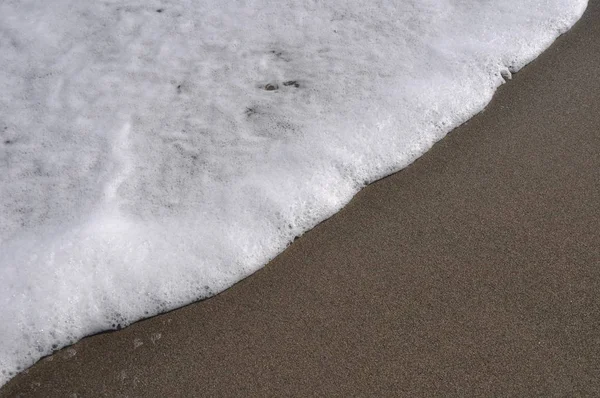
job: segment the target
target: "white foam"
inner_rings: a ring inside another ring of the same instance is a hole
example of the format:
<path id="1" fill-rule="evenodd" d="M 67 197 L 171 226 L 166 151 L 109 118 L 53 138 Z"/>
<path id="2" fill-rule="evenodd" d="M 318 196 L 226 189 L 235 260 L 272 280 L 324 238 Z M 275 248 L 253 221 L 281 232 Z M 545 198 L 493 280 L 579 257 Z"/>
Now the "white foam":
<path id="1" fill-rule="evenodd" d="M 0 3 L 0 357 L 0 385 L 39 358 L 86 335 L 120 326 L 219 292 L 263 266 L 297 236 L 340 209 L 365 184 L 406 166 L 452 129 L 483 108 L 506 76 L 527 64 L 582 15 L 587 0 L 530 0 L 484 1 L 430 0 L 325 2 L 305 0 L 174 1 L 7 0 Z M 277 90 L 265 90 L 266 84 L 277 85 Z"/>

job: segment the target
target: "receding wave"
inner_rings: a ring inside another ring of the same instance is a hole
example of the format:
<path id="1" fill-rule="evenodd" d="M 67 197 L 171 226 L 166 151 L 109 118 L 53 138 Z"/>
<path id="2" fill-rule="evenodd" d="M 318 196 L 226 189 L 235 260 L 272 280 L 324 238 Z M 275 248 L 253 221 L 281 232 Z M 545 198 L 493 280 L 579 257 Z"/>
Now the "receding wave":
<path id="1" fill-rule="evenodd" d="M 125 325 L 221 291 L 263 266 L 299 235 L 339 210 L 363 185 L 405 167 L 455 127 L 485 107 L 499 84 L 535 57 L 582 15 L 587 0 L 509 0 L 505 1 L 417 0 L 378 1 L 250 0 L 167 0 L 161 1 L 27 0 L 0 2 L 0 371 L 0 385 L 44 355 L 92 333 Z"/>

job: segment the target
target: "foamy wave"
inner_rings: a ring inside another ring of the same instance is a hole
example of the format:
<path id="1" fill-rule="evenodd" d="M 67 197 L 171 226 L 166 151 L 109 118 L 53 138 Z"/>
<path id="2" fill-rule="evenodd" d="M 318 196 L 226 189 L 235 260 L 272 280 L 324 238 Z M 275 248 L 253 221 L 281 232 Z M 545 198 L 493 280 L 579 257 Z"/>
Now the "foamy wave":
<path id="1" fill-rule="evenodd" d="M 322 2 L 302 0 L 166 1 L 25 0 L 0 2 L 0 337 L 0 384 L 52 351 L 92 333 L 129 324 L 134 321 L 217 293 L 259 269 L 297 236 L 340 209 L 363 185 L 408 165 L 452 129 L 482 109 L 505 78 L 534 58 L 583 14 L 587 0 L 521 0 L 464 2 L 451 0 L 357 1 Z"/>

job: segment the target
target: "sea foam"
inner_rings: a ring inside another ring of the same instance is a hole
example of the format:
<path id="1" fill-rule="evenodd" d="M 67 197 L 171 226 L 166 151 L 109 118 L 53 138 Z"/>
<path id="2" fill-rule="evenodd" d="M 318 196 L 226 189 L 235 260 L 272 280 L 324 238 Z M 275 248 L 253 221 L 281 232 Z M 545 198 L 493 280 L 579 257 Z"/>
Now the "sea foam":
<path id="1" fill-rule="evenodd" d="M 484 108 L 503 79 L 529 62 L 576 22 L 586 8 L 587 0 L 399 0 L 395 1 L 237 0 L 150 0 L 5 0 L 0 7 L 0 385 L 41 357 L 92 333 L 113 328 L 213 295 L 261 268 L 296 237 L 339 210 L 363 185 L 407 166 L 453 128 Z"/>

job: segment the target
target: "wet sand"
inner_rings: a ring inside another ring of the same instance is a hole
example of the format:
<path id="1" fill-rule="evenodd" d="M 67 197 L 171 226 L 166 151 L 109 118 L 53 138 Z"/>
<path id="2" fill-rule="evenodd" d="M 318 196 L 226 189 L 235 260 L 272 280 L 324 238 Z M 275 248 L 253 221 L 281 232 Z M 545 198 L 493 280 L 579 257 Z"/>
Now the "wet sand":
<path id="1" fill-rule="evenodd" d="M 90 337 L 43 360 L 1 388 L 0 397 L 25 396 L 351 396 L 600 396 L 600 1 L 591 1 L 582 21 L 500 90 L 486 110 L 455 130 L 411 166 L 362 190 L 341 212 L 304 235 L 265 268 L 216 297 L 135 324 L 123 330 Z"/>

